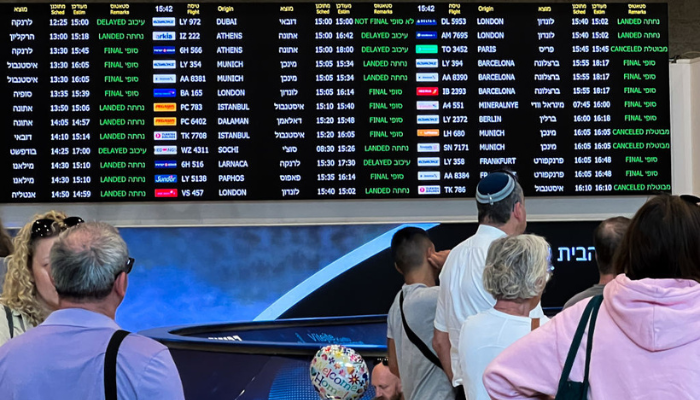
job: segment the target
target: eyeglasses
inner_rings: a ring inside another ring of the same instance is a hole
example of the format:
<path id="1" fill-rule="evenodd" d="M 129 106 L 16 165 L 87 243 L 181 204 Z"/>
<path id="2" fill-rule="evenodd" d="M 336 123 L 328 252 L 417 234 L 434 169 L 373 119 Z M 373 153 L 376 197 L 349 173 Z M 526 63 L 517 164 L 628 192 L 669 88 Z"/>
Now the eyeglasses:
<path id="1" fill-rule="evenodd" d="M 692 195 L 680 195 L 679 197 L 685 201 L 695 205 L 700 205 L 700 197 L 699 197 Z"/>
<path id="2" fill-rule="evenodd" d="M 131 271 L 135 262 L 135 259 L 131 257 L 129 257 L 126 263 L 124 271 L 128 275 Z"/>
<path id="3" fill-rule="evenodd" d="M 31 231 L 31 239 L 35 239 L 39 237 L 45 237 L 52 236 L 66 229 L 85 222 L 82 218 L 75 216 L 71 216 L 59 221 L 49 218 L 45 218 L 34 221 Z"/>
<path id="4" fill-rule="evenodd" d="M 115 274 L 115 279 L 122 273 L 124 273 L 129 274 L 131 271 L 135 262 L 135 259 L 131 257 L 128 257 L 127 261 L 123 270 Z"/>

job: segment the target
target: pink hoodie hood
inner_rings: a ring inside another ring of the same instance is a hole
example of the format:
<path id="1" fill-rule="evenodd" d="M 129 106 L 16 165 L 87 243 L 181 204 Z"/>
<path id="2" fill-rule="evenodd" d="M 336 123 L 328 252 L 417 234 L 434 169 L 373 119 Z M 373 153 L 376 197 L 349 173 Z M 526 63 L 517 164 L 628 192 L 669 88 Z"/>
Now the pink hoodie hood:
<path id="1" fill-rule="evenodd" d="M 653 279 L 631 280 L 624 275 L 620 275 L 605 286 L 603 305 L 610 315 L 612 320 L 629 339 L 640 347 L 650 351 L 658 351 L 672 349 L 700 339 L 700 285 L 697 281 L 676 279 Z"/>

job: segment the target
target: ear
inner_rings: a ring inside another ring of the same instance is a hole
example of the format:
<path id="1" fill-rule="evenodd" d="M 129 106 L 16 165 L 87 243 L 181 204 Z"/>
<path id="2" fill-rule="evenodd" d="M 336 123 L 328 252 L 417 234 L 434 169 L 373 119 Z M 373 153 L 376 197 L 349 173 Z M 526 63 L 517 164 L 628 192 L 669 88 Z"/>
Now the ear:
<path id="1" fill-rule="evenodd" d="M 426 252 L 426 258 L 430 258 L 435 252 L 435 249 L 434 244 L 431 243 L 430 246 L 427 247 Z"/>
<path id="2" fill-rule="evenodd" d="M 119 296 L 119 297 L 124 298 L 125 296 L 128 284 L 128 276 L 126 273 L 122 272 L 116 277 L 113 289 Z"/>
<path id="3" fill-rule="evenodd" d="M 398 271 L 403 277 L 403 273 L 399 268 L 395 262 L 394 265 L 394 266 L 397 272 Z"/>
<path id="4" fill-rule="evenodd" d="M 514 207 L 512 214 L 513 217 L 519 221 L 523 220 L 524 211 L 523 208 L 524 206 L 522 202 L 517 202 Z"/>

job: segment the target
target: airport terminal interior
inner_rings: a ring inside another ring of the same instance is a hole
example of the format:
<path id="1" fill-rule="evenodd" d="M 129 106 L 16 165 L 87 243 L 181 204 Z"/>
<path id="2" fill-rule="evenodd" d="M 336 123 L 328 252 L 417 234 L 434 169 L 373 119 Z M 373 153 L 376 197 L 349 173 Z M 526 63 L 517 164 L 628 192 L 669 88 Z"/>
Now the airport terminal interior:
<path id="1" fill-rule="evenodd" d="M 670 0 L 666 2 L 469 2 L 160 2 L 0 2 L 0 55 L 4 60 L 0 181 L 0 218 L 12 237 L 37 214 L 56 209 L 88 221 L 105 221 L 117 227 L 135 261 L 124 301 L 115 318 L 122 328 L 155 339 L 170 348 L 188 400 L 319 399 L 308 370 L 315 353 L 327 344 L 354 348 L 372 370 L 377 359 L 387 356 L 387 313 L 404 281 L 394 266 L 391 250 L 392 235 L 406 227 L 424 228 L 438 251 L 451 249 L 477 232 L 477 183 L 494 171 L 509 171 L 522 186 L 528 233 L 540 235 L 549 242 L 553 273 L 540 301 L 545 314 L 553 318 L 570 298 L 599 281 L 592 231 L 606 218 L 632 215 L 655 194 L 700 194 L 700 57 L 700 3 L 695 0 Z M 378 395 L 370 384 L 357 398 L 372 399 Z"/>

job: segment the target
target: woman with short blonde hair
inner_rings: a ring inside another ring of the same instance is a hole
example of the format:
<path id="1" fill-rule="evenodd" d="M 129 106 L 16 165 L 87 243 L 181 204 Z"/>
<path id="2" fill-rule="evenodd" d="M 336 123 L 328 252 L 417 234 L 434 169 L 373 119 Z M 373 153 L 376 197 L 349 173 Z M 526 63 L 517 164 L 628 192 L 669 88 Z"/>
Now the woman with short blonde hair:
<path id="1" fill-rule="evenodd" d="M 540 236 L 527 234 L 505 237 L 495 240 L 489 248 L 483 273 L 484 288 L 496 299 L 495 307 L 465 319 L 460 332 L 459 353 L 465 391 L 469 400 L 489 400 L 481 378 L 488 364 L 507 347 L 539 326 L 540 321 L 530 319 L 529 314 L 537 305 L 551 273 L 550 254 L 549 244 Z"/>

